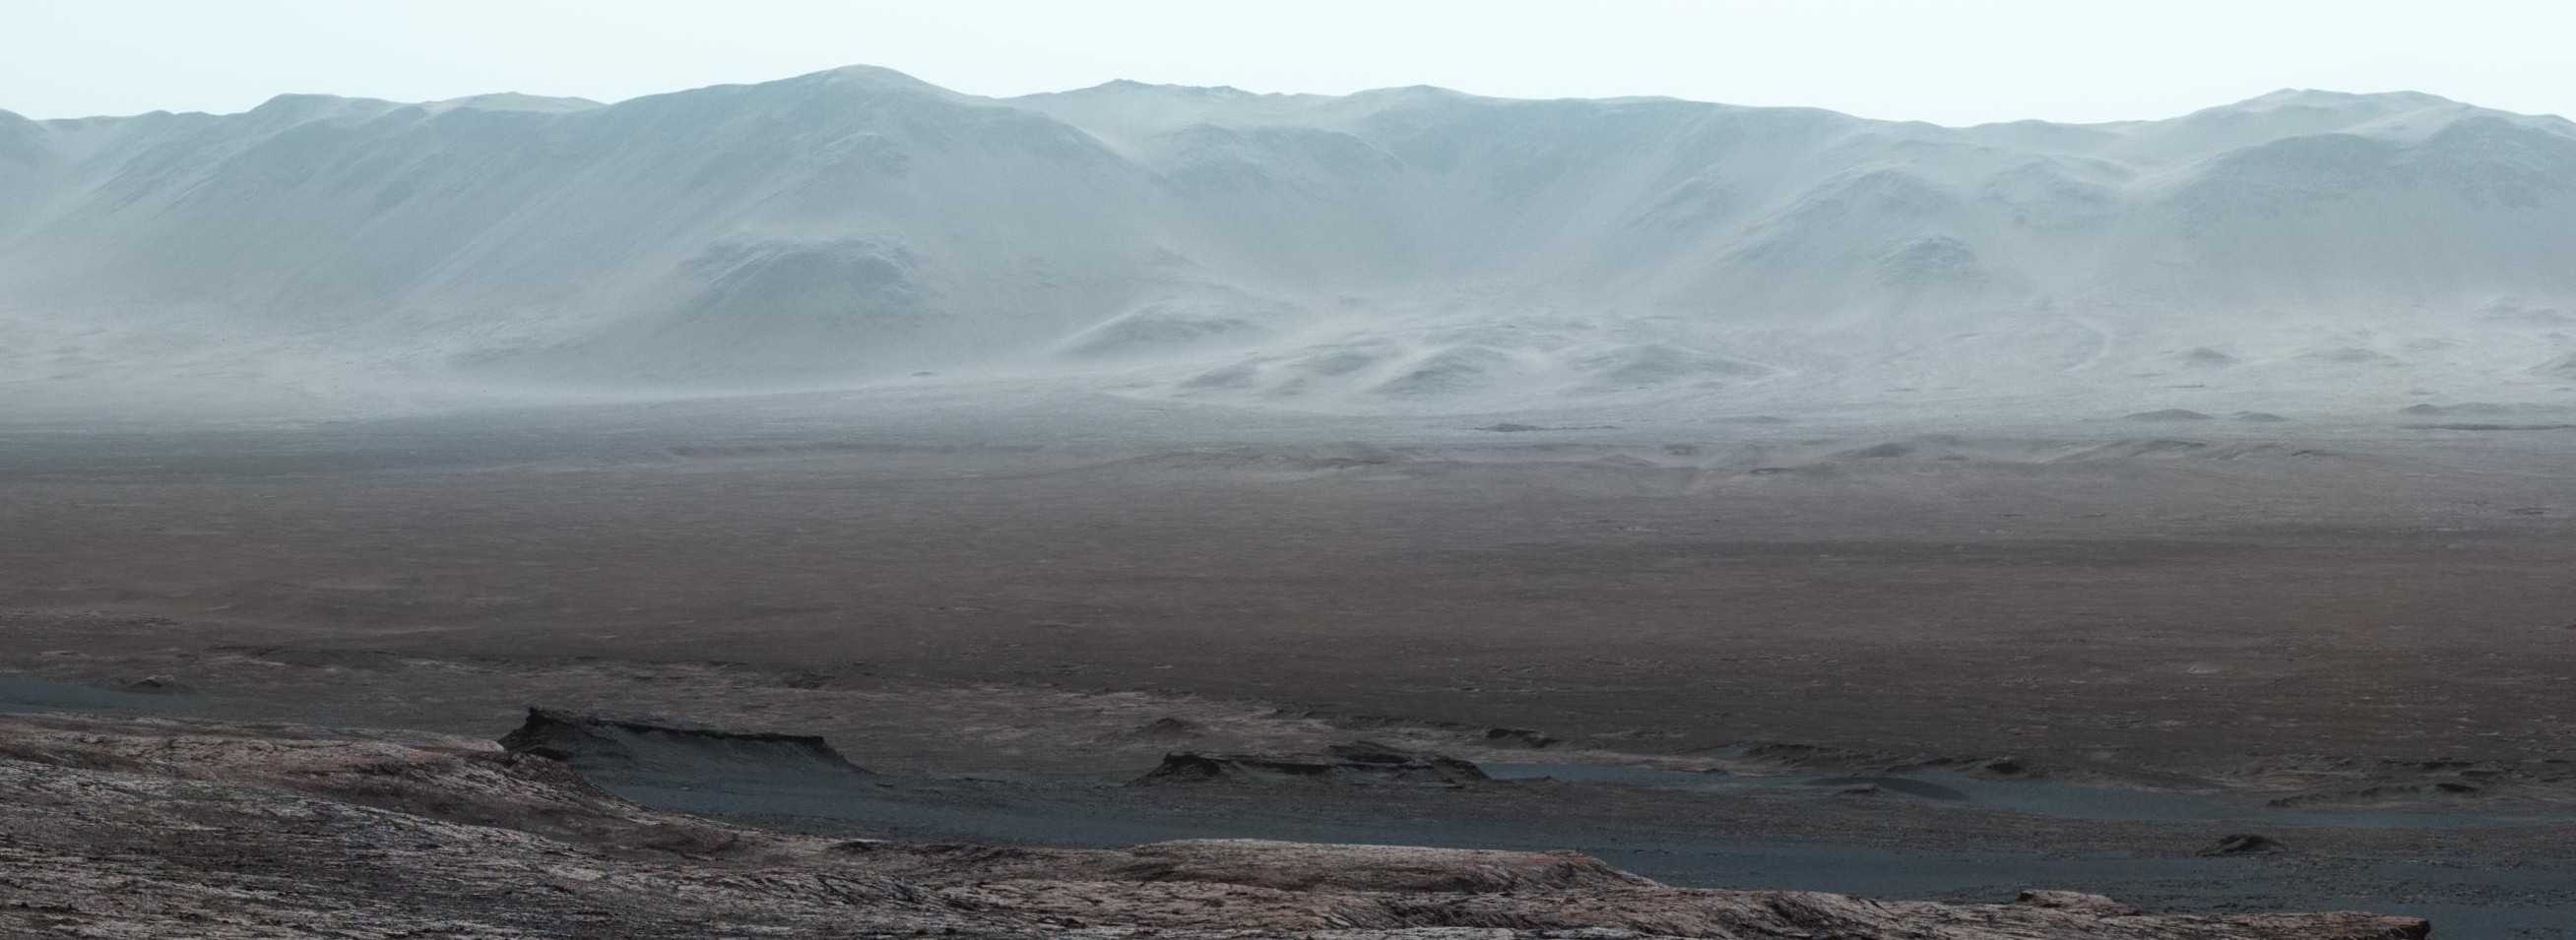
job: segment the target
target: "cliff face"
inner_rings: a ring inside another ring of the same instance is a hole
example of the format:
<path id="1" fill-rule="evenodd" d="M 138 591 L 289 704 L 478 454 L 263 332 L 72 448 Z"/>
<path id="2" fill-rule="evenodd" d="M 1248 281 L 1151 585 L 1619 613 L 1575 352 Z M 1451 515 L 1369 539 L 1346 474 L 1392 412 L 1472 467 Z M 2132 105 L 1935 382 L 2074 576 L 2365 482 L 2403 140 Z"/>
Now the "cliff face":
<path id="1" fill-rule="evenodd" d="M 34 716 L 0 720 L 0 925 L 7 933 L 244 938 L 447 936 L 673 938 L 755 934 L 828 937 L 897 935 L 1422 938 L 1647 937 L 2001 940 L 2037 937 L 2224 940 L 2392 940 L 2427 936 L 2423 920 L 2360 914 L 2150 916 L 2093 895 L 2033 891 L 2013 905 L 1876 902 L 1822 893 L 1677 890 L 1572 854 L 1199 840 L 1087 852 L 793 837 L 646 811 L 592 788 L 561 761 L 472 741 L 408 734 Z"/>

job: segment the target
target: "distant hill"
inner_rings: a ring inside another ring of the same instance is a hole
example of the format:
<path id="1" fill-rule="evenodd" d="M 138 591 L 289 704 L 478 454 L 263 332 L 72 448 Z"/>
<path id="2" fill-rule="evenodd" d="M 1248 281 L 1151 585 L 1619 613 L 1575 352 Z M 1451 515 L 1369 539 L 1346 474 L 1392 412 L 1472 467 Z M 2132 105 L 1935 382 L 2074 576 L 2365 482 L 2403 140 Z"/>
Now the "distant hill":
<path id="1" fill-rule="evenodd" d="M 1099 378 L 1126 394 L 1333 411 L 1510 409 L 1605 401 L 1851 402 L 1940 393 L 2061 405 L 2086 395 L 2191 385 L 2219 393 L 2332 401 L 2527 383 L 2538 396 L 2576 347 L 2576 125 L 2420 95 L 2285 91 L 2168 120 L 2078 126 L 2026 122 L 1958 128 L 1660 99 L 1509 101 L 1418 87 L 1319 97 L 1124 83 L 1006 100 L 960 95 L 883 69 L 855 67 L 754 85 L 712 87 L 609 104 L 507 93 L 422 104 L 292 94 L 247 112 L 32 121 L 0 111 L 0 400 L 77 396 L 136 402 L 241 384 L 319 400 L 458 389 L 669 394 L 830 387 L 936 373 Z M 2270 403 L 2174 398 L 2204 412 Z"/>

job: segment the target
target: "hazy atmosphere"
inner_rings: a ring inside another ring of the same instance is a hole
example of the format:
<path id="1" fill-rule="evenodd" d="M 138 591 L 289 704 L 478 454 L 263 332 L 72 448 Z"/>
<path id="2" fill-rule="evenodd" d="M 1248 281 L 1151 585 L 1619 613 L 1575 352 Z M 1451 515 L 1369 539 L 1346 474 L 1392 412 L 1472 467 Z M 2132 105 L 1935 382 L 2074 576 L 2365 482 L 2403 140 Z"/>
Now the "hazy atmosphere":
<path id="1" fill-rule="evenodd" d="M 1008 96 L 1089 86 L 1113 79 L 1324 95 L 1423 84 L 1515 98 L 1658 96 L 1751 105 L 1818 107 L 1873 118 L 1959 126 L 2025 119 L 2090 122 L 2163 118 L 2289 86 L 2359 92 L 2415 90 L 2525 113 L 2576 114 L 2576 70 L 2563 39 L 2576 31 L 2576 10 L 2545 0 L 2463 0 L 2451 3 L 2181 0 L 2154 5 L 2028 0 L 1654 0 L 1600 4 L 1449 0 L 1379 3 L 1327 0 L 1288 7 L 1158 0 L 1068 4 L 990 0 L 926 3 L 754 0 L 717 6 L 683 1 L 467 0 L 437 4 L 279 0 L 217 5 L 145 0 L 21 0 L 0 60 L 1 106 L 38 119 L 172 111 L 242 112 L 280 92 L 319 92 L 419 102 L 502 90 L 609 101 L 710 84 L 751 82 L 856 63 L 882 65 L 967 94 Z"/>
<path id="2" fill-rule="evenodd" d="M 2576 252 L 2576 16 L 2560 4 L 1574 3 L 38 3 L 14 5 L 0 61 L 0 924 L 8 937 L 1311 937 L 1320 939 L 2385 940 L 2576 937 Z"/>

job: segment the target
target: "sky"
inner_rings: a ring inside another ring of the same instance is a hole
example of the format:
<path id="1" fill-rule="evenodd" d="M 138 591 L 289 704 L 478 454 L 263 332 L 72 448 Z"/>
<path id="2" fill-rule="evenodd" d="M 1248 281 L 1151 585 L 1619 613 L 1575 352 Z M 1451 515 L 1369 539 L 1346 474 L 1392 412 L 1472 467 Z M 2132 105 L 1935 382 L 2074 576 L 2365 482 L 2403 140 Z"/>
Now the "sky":
<path id="1" fill-rule="evenodd" d="M 2507 111 L 2576 115 L 2576 4 L 2563 0 L 1706 0 L 1274 0 L 1258 4 L 1210 0 L 601 0 L 10 0 L 0 7 L 0 108 L 43 119 L 162 110 L 241 112 L 280 92 L 319 92 L 419 102 L 502 90 L 612 100 L 714 84 L 761 81 L 850 64 L 882 65 L 961 92 L 1008 95 L 1088 86 L 1112 79 L 1324 94 L 1422 83 L 1506 97 L 1664 96 L 1742 104 L 1822 107 L 1868 117 L 1958 125 L 2005 120 L 2100 121 L 2168 117 L 2286 87 L 2423 91 Z"/>

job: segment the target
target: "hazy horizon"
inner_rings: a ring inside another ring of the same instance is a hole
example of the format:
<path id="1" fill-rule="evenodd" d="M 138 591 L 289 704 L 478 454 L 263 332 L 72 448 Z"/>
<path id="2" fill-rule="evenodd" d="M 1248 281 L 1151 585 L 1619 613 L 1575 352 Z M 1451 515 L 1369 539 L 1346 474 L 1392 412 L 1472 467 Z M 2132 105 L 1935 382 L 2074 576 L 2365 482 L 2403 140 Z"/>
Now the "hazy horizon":
<path id="1" fill-rule="evenodd" d="M 1325 2 L 1290 18 L 1156 1 L 1067 8 L 994 0 L 923 7 L 774 0 L 718 15 L 682 3 L 646 2 L 600 10 L 566 2 L 348 6 L 292 0 L 246 10 L 135 0 L 86 4 L 46 1 L 20 11 L 17 38 L 0 66 L 10 97 L 0 107 L 40 120 L 189 110 L 236 114 L 284 92 L 426 102 L 500 92 L 619 101 L 656 93 L 764 80 L 861 63 L 884 66 L 958 92 L 998 97 L 1083 88 L 1114 80 L 1316 95 L 1423 84 L 1500 98 L 1664 97 L 1741 105 L 1814 107 L 1869 118 L 1961 126 L 2023 120 L 2081 123 L 2160 119 L 2292 87 L 2360 93 L 2416 91 L 2512 112 L 2549 115 L 2576 113 L 2576 69 L 2550 40 L 2576 27 L 2576 10 L 2516 0 L 2471 0 L 2430 21 L 2394 4 L 2278 3 L 2255 8 L 2191 2 L 2149 20 L 2038 2 L 1645 3 L 1576 11 L 1533 4 L 1418 3 L 1388 9 Z M 2434 55 L 2474 41 L 2479 56 Z"/>
<path id="2" fill-rule="evenodd" d="M 1429 82 L 1367 87 L 1339 92 L 1262 89 L 1223 84 L 1210 85 L 1160 81 L 1132 76 L 1119 76 L 1084 85 L 1034 89 L 1004 94 L 969 92 L 926 79 L 914 73 L 866 62 L 853 62 L 809 71 L 647 91 L 621 98 L 597 98 L 525 88 L 495 88 L 433 98 L 392 98 L 344 93 L 324 88 L 283 88 L 248 105 L 229 110 L 154 108 L 141 111 L 51 116 L 20 111 L 0 103 L 0 109 L 37 121 L 75 121 L 132 117 L 155 113 L 204 114 L 221 117 L 247 113 L 280 97 L 316 96 L 385 101 L 398 104 L 428 104 L 512 95 L 585 101 L 601 105 L 615 105 L 646 98 L 714 88 L 760 85 L 786 79 L 849 69 L 882 68 L 959 94 L 999 101 L 1093 89 L 1125 83 L 1170 88 L 1233 90 L 1261 97 L 1312 97 L 1335 98 L 1412 88 L 1425 88 L 1502 101 L 1574 101 L 1661 100 L 1739 107 L 1820 110 L 1871 121 L 1924 124 L 1954 130 L 2032 122 L 2070 126 L 2114 125 L 2172 120 L 2203 111 L 2290 93 L 2316 93 L 2353 96 L 2426 95 L 2459 104 L 2486 107 L 2485 103 L 2414 88 L 2351 88 L 2281 86 L 2230 99 L 2211 101 L 2173 113 L 2148 114 L 2083 121 L 2061 121 L 2038 117 L 2003 118 L 1972 123 L 1947 123 L 1910 118 L 1859 114 L 1832 108 L 1787 102 L 1762 104 L 1646 93 L 1592 96 L 1532 96 L 1491 94 Z M 2576 120 L 2556 112 L 2528 112 L 2489 107 L 2485 109 L 2530 117 Z"/>

